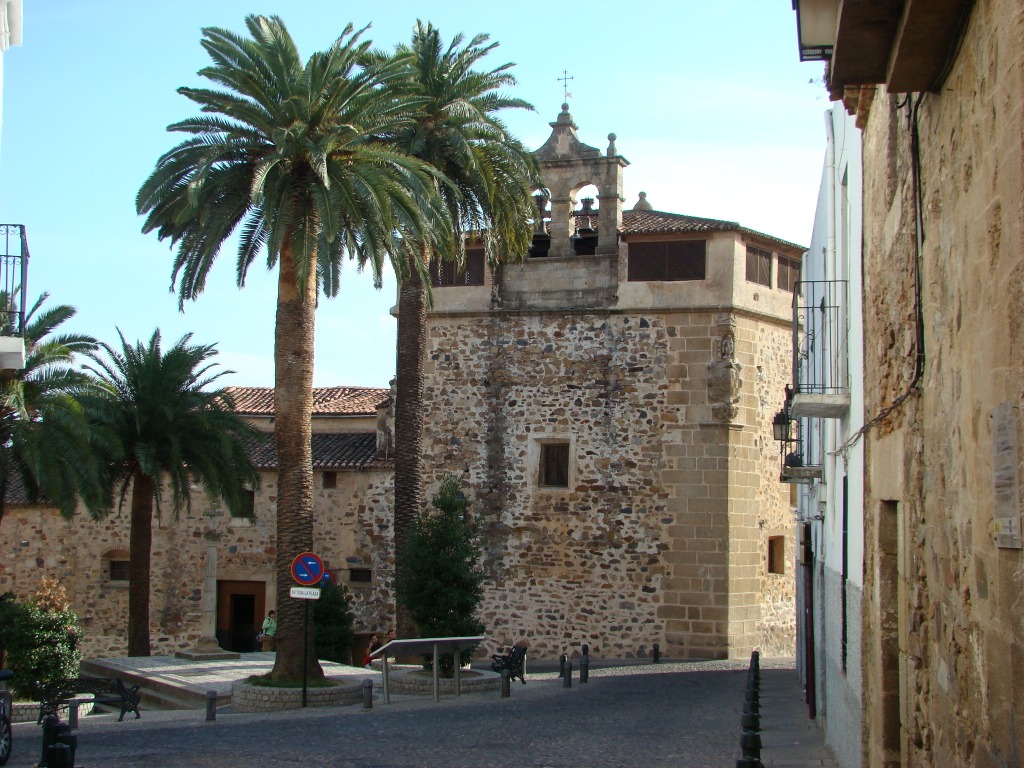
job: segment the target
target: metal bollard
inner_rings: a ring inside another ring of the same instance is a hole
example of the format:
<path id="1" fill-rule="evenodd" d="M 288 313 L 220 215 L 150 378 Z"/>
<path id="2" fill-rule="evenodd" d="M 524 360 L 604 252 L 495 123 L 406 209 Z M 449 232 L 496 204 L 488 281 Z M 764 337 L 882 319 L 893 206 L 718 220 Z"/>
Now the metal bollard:
<path id="1" fill-rule="evenodd" d="M 563 679 L 563 688 L 572 688 L 572 663 L 567 661 L 565 668 L 565 673 Z"/>
<path id="2" fill-rule="evenodd" d="M 68 725 L 70 729 L 75 730 L 79 728 L 79 704 L 75 702 L 68 704 Z"/>
<path id="3" fill-rule="evenodd" d="M 60 743 L 50 744 L 47 750 L 47 756 L 45 764 L 46 768 L 74 768 L 70 760 L 70 749 L 67 744 Z"/>
<path id="4" fill-rule="evenodd" d="M 585 652 L 580 661 L 580 684 L 588 684 L 590 660 L 589 656 Z M 588 646 L 584 646 L 585 650 Z"/>
<path id="5" fill-rule="evenodd" d="M 741 755 L 744 757 L 751 757 L 760 760 L 760 752 L 762 746 L 760 736 L 757 732 L 751 731 L 743 731 L 740 739 Z"/>
<path id="6" fill-rule="evenodd" d="M 559 678 L 564 678 L 567 659 L 567 654 L 562 654 L 559 658 Z"/>
<path id="7" fill-rule="evenodd" d="M 751 757 L 742 757 L 736 761 L 736 768 L 764 768 L 763 764 L 759 759 Z"/>
<path id="8" fill-rule="evenodd" d="M 206 721 L 215 721 L 216 717 L 217 703 L 217 690 L 208 690 L 206 693 Z"/>
<path id="9" fill-rule="evenodd" d="M 653 644 L 652 657 L 652 663 L 660 663 L 661 655 L 659 642 L 658 644 L 657 642 Z"/>
<path id="10" fill-rule="evenodd" d="M 582 644 L 582 655 L 585 656 L 589 656 L 589 645 L 587 644 Z"/>
<path id="11" fill-rule="evenodd" d="M 509 669 L 503 669 L 501 672 L 501 698 L 510 698 L 510 685 L 511 675 Z"/>
<path id="12" fill-rule="evenodd" d="M 759 723 L 760 719 L 758 713 L 743 713 L 741 717 L 741 731 L 752 731 L 756 732 L 760 731 Z"/>
<path id="13" fill-rule="evenodd" d="M 77 747 L 77 736 L 73 734 L 69 731 L 58 735 L 58 743 L 68 747 L 68 768 L 74 768 L 75 762 L 75 758 Z"/>
<path id="14" fill-rule="evenodd" d="M 40 759 L 38 764 L 39 768 L 47 768 L 48 750 L 51 745 L 55 744 L 58 734 L 56 729 L 60 722 L 59 718 L 54 715 L 49 715 L 43 718 L 42 727 L 42 746 Z"/>
<path id="15" fill-rule="evenodd" d="M 370 678 L 366 678 L 361 682 L 361 687 L 363 706 L 364 709 L 373 709 L 373 680 Z"/>

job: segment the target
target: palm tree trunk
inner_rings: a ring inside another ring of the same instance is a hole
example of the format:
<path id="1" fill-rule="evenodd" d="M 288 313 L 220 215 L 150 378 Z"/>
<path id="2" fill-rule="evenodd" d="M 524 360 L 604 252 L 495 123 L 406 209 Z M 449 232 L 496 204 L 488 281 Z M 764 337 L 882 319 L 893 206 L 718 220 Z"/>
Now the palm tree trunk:
<path id="1" fill-rule="evenodd" d="M 418 271 L 414 267 L 399 288 L 396 379 L 397 397 L 395 414 L 394 539 L 397 566 L 398 551 L 410 532 L 415 518 L 425 509 L 425 498 L 423 470 L 423 360 L 426 344 L 426 290 Z M 395 608 L 398 637 L 416 637 L 417 631 L 407 608 L 399 603 Z M 426 244 L 421 244 L 421 258 L 429 264 L 430 250 Z"/>
<path id="2" fill-rule="evenodd" d="M 314 350 L 314 321 L 316 301 L 316 258 L 312 259 L 306 284 L 299 291 L 292 249 L 284 247 L 280 256 L 275 341 L 275 435 L 278 465 L 277 506 L 277 549 L 275 559 L 278 628 L 276 636 L 277 657 L 270 678 L 295 680 L 303 678 L 303 617 L 304 601 L 291 598 L 288 591 L 294 584 L 290 572 L 291 563 L 297 555 L 313 549 L 313 490 L 311 444 L 311 427 Z M 323 680 L 323 671 L 316 657 L 312 623 L 310 619 L 306 641 L 308 645 L 307 677 L 312 680 Z"/>
<path id="3" fill-rule="evenodd" d="M 151 572 L 152 520 L 155 486 L 153 478 L 136 470 L 133 477 L 130 515 L 128 623 L 128 656 L 150 656 L 150 594 Z"/>

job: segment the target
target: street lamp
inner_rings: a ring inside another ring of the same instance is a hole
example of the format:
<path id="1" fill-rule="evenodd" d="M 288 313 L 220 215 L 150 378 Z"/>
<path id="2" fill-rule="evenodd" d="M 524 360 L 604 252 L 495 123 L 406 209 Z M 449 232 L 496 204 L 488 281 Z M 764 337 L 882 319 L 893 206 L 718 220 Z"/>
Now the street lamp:
<path id="1" fill-rule="evenodd" d="M 791 419 L 784 409 L 776 413 L 773 419 L 773 435 L 775 440 L 781 442 L 791 442 Z"/>
<path id="2" fill-rule="evenodd" d="M 826 61 L 831 59 L 836 39 L 837 21 L 837 0 L 793 0 L 793 9 L 797 13 L 798 39 L 801 61 Z"/>

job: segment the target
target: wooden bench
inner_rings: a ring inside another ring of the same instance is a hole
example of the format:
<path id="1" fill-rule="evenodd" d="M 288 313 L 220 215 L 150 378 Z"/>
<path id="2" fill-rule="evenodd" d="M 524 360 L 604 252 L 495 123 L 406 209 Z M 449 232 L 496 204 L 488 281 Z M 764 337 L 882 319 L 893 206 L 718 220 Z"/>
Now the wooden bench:
<path id="1" fill-rule="evenodd" d="M 524 685 L 525 683 L 525 663 L 527 648 L 523 645 L 518 644 L 513 646 L 507 654 L 503 655 L 492 655 L 492 662 L 491 667 L 493 671 L 500 673 L 505 670 L 508 670 L 512 680 L 519 678 Z"/>
<path id="2" fill-rule="evenodd" d="M 138 685 L 129 687 L 124 685 L 120 678 L 77 677 L 79 678 L 61 679 L 44 683 L 36 683 L 37 698 L 40 703 L 39 716 L 36 724 L 41 723 L 44 717 L 51 715 L 57 716 L 58 710 L 66 706 L 69 710 L 69 725 L 73 728 L 77 727 L 79 705 L 89 703 L 116 705 L 120 706 L 120 715 L 117 722 L 122 722 L 126 713 L 134 712 L 136 720 L 141 717 L 139 712 L 140 694 Z M 79 694 L 89 694 L 89 697 L 79 697 Z"/>

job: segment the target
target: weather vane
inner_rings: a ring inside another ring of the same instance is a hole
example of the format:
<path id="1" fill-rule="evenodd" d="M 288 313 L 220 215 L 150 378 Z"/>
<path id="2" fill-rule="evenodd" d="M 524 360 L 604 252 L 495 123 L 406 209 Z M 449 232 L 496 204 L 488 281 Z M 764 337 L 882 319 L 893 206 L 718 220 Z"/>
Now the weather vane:
<path id="1" fill-rule="evenodd" d="M 575 79 L 573 76 L 568 76 L 567 70 L 563 70 L 563 76 L 556 79 L 563 83 L 563 101 L 567 102 L 573 95 L 567 90 L 568 81 Z"/>

